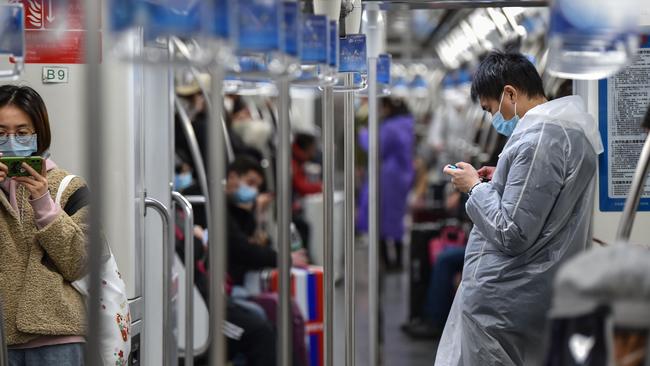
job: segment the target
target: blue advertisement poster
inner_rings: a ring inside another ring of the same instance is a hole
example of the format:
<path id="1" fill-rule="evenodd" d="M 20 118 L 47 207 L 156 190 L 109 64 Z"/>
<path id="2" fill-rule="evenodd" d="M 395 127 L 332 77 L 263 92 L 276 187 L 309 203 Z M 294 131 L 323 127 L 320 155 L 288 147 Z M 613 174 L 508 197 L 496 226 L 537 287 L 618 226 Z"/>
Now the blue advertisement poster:
<path id="1" fill-rule="evenodd" d="M 329 66 L 336 68 L 338 66 L 339 58 L 339 38 L 338 21 L 330 21 L 330 29 L 329 27 L 330 35 L 330 49 L 328 55 Z"/>
<path id="2" fill-rule="evenodd" d="M 310 15 L 305 18 L 303 25 L 302 54 L 301 59 L 303 64 L 326 64 L 328 61 L 328 21 L 326 16 L 318 15 Z"/>
<path id="3" fill-rule="evenodd" d="M 236 20 L 233 25 L 236 29 L 233 33 L 237 35 L 236 42 L 238 51 L 266 52 L 271 51 L 276 51 L 280 49 L 280 21 L 282 15 L 280 11 L 280 2 L 276 0 L 239 0 L 231 4 L 236 4 L 231 11 Z"/>
<path id="4" fill-rule="evenodd" d="M 366 36 L 362 34 L 355 34 L 340 38 L 340 59 L 339 72 L 345 73 L 354 72 L 358 72 L 363 74 L 367 74 L 367 63 L 366 40 Z"/>
<path id="5" fill-rule="evenodd" d="M 283 1 L 283 20 L 282 27 L 284 39 L 284 43 L 281 50 L 290 56 L 297 57 L 299 53 L 299 47 L 300 17 L 299 3 L 294 1 Z"/>
<path id="6" fill-rule="evenodd" d="M 11 55 L 15 57 L 23 57 L 24 49 L 24 32 L 23 9 L 20 5 L 8 5 L 0 8 L 0 54 Z"/>
<path id="7" fill-rule="evenodd" d="M 391 75 L 390 73 L 392 56 L 389 54 L 381 54 L 378 59 L 377 68 L 377 81 L 381 84 L 390 85 L 391 81 Z"/>
<path id="8" fill-rule="evenodd" d="M 600 211 L 607 212 L 622 211 L 630 188 L 632 178 L 646 137 L 646 132 L 639 126 L 650 103 L 650 36 L 643 36 L 640 50 L 633 63 L 614 76 L 599 81 L 599 127 L 605 151 L 599 156 Z M 650 211 L 650 178 L 646 183 L 637 211 Z"/>

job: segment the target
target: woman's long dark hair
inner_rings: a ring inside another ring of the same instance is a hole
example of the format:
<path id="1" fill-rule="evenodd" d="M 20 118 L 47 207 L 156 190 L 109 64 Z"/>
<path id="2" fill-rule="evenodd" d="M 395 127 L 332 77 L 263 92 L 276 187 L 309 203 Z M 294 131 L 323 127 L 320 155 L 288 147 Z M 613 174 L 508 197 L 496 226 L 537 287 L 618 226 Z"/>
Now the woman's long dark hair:
<path id="1" fill-rule="evenodd" d="M 412 115 L 406 104 L 402 99 L 392 98 L 388 97 L 386 98 L 381 98 L 382 106 L 386 108 L 388 112 L 384 118 L 390 118 L 394 117 L 408 115 Z"/>
<path id="2" fill-rule="evenodd" d="M 23 111 L 30 119 L 34 126 L 38 142 L 38 147 L 37 154 L 42 154 L 50 148 L 51 140 L 51 133 L 48 114 L 44 101 L 41 97 L 35 90 L 28 86 L 2 85 L 0 88 L 0 108 L 8 106 L 13 106 Z"/>

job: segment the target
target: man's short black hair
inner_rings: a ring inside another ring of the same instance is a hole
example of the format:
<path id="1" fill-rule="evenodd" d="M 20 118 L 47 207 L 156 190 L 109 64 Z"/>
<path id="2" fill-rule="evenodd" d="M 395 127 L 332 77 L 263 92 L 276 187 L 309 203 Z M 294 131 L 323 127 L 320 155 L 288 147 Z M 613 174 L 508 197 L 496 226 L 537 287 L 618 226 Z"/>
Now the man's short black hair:
<path id="1" fill-rule="evenodd" d="M 471 89 L 471 96 L 474 101 L 478 101 L 481 98 L 487 98 L 496 100 L 500 100 L 503 90 L 506 85 L 511 85 L 519 91 L 524 93 L 529 97 L 545 97 L 542 80 L 535 67 L 525 56 L 519 53 L 494 51 L 488 54 L 481 62 L 474 76 Z"/>
<path id="2" fill-rule="evenodd" d="M 294 142 L 301 150 L 305 151 L 316 144 L 316 140 L 315 136 L 309 134 L 303 133 L 297 133 L 294 137 Z"/>
<path id="3" fill-rule="evenodd" d="M 251 157 L 244 155 L 239 155 L 241 156 L 236 156 L 235 160 L 228 166 L 227 172 L 229 175 L 232 171 L 238 175 L 244 175 L 252 171 L 258 174 L 263 178 L 265 177 L 264 171 L 260 163 L 256 160 Z"/>

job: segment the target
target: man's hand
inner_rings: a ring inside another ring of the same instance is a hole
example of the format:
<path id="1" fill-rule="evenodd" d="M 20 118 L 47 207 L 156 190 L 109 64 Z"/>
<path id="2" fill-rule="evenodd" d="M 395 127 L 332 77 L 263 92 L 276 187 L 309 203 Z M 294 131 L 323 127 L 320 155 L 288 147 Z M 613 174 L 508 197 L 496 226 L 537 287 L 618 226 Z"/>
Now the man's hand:
<path id="1" fill-rule="evenodd" d="M 485 166 L 478 170 L 479 177 L 483 180 L 486 181 L 491 181 L 495 170 L 496 170 L 496 167 L 489 166 Z"/>
<path id="2" fill-rule="evenodd" d="M 308 266 L 309 264 L 305 249 L 301 249 L 291 253 L 292 259 L 292 263 L 294 267 L 304 268 Z"/>
<path id="3" fill-rule="evenodd" d="M 456 164 L 456 170 L 450 164 L 443 169 L 444 173 L 452 177 L 452 183 L 460 192 L 467 193 L 473 187 L 477 184 L 481 183 L 478 172 L 469 164 L 462 162 Z"/>
<path id="4" fill-rule="evenodd" d="M 261 230 L 256 230 L 252 237 L 249 240 L 250 243 L 262 246 L 264 246 L 268 245 L 269 241 L 269 237 L 267 233 L 265 231 Z"/>
<path id="5" fill-rule="evenodd" d="M 273 201 L 273 195 L 269 193 L 261 193 L 257 196 L 256 201 L 256 206 L 258 210 L 258 212 L 263 212 L 267 210 L 267 209 Z"/>

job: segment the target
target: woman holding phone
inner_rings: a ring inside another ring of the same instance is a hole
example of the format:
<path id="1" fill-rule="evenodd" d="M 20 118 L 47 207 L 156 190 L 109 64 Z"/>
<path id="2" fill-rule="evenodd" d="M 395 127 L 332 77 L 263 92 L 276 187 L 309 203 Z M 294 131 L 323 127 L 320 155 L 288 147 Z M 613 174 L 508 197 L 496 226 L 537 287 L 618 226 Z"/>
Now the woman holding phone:
<path id="1" fill-rule="evenodd" d="M 74 178 L 63 193 L 60 207 L 54 203 L 60 183 L 68 174 L 47 157 L 51 139 L 51 135 L 46 107 L 40 95 L 32 88 L 24 86 L 5 85 L 0 87 L 0 180 L 0 275 L 0 301 L 3 307 L 3 321 L 9 352 L 9 365 L 14 366 L 48 365 L 71 366 L 83 365 L 83 349 L 85 326 L 85 304 L 83 298 L 70 284 L 83 276 L 86 262 L 86 245 L 87 187 L 82 179 Z M 11 161 L 15 164 L 16 157 L 43 157 L 42 170 L 38 171 L 26 163 L 22 163 L 24 176 L 16 176 L 16 169 L 10 169 L 5 162 Z"/>

